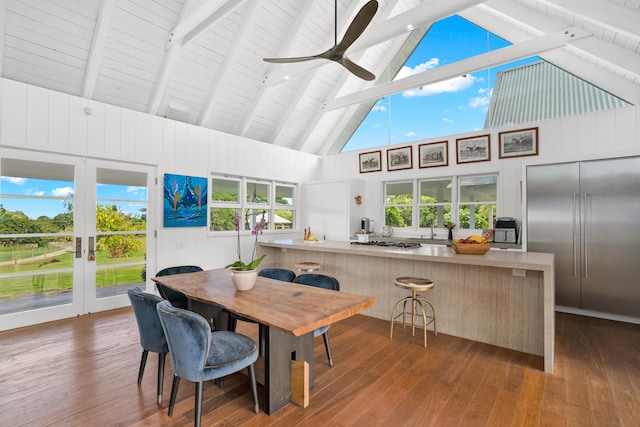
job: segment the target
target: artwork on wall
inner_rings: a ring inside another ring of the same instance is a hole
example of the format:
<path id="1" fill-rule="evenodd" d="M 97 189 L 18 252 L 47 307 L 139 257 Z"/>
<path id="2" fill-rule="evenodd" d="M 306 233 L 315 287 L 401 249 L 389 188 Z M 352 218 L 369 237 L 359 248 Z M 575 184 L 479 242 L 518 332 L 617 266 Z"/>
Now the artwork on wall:
<path id="1" fill-rule="evenodd" d="M 499 133 L 499 158 L 506 158 L 538 155 L 538 127 L 532 128 L 524 129 Z"/>
<path id="2" fill-rule="evenodd" d="M 164 174 L 164 194 L 163 198 L 164 222 L 164 227 L 193 227 L 206 226 L 207 222 L 207 178 L 170 174 Z"/>
<path id="3" fill-rule="evenodd" d="M 377 151 L 369 152 L 360 154 L 359 157 L 360 173 L 374 172 L 382 170 L 381 161 L 381 151 L 379 150 Z"/>
<path id="4" fill-rule="evenodd" d="M 413 167 L 412 160 L 412 146 L 407 146 L 405 147 L 390 149 L 387 150 L 387 170 L 390 171 L 406 169 L 410 169 Z"/>
<path id="5" fill-rule="evenodd" d="M 488 161 L 490 160 L 490 135 L 483 135 L 456 139 L 456 159 L 458 164 L 462 163 L 466 163 Z"/>
<path id="6" fill-rule="evenodd" d="M 428 143 L 419 145 L 419 167 L 424 168 L 444 166 L 448 166 L 448 141 L 444 141 L 440 142 Z"/>

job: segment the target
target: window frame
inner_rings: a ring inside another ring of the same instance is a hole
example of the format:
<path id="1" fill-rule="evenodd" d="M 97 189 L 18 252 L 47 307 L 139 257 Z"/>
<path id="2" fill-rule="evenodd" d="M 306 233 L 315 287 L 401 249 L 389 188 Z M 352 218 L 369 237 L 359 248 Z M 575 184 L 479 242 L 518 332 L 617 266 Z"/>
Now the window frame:
<path id="1" fill-rule="evenodd" d="M 216 179 L 238 182 L 238 199 L 235 201 L 216 201 L 212 200 L 213 194 L 213 185 L 211 185 L 212 191 L 210 192 L 207 216 L 207 228 L 209 236 L 226 236 L 237 233 L 236 230 L 211 230 L 211 213 L 213 209 L 236 209 L 236 212 L 255 211 L 266 211 L 270 218 L 274 218 L 275 210 L 287 210 L 292 211 L 292 218 L 293 224 L 292 228 L 287 228 L 279 229 L 275 227 L 275 221 L 270 221 L 264 231 L 264 233 L 287 233 L 294 232 L 298 227 L 298 204 L 299 184 L 290 182 L 263 179 L 252 177 L 242 176 L 226 175 L 211 173 L 209 178 L 211 183 Z M 263 185 L 267 185 L 267 202 L 251 202 L 247 201 L 248 191 L 248 186 L 253 183 Z M 292 204 L 280 204 L 276 202 L 277 187 L 287 187 L 292 189 Z M 251 234 L 251 229 L 240 229 L 241 236 Z"/>
<path id="2" fill-rule="evenodd" d="M 398 206 L 402 207 L 409 206 L 412 210 L 412 224 L 410 227 L 398 228 L 393 231 L 396 232 L 410 234 L 416 234 L 420 233 L 421 237 L 430 237 L 430 234 L 425 235 L 426 230 L 430 232 L 430 227 L 420 227 L 420 208 L 426 206 L 450 206 L 451 211 L 450 222 L 456 224 L 456 229 L 460 229 L 460 210 L 462 205 L 492 205 L 496 208 L 493 211 L 494 218 L 498 216 L 500 192 L 500 179 L 499 172 L 488 172 L 484 173 L 459 175 L 451 175 L 435 177 L 423 178 L 418 177 L 410 179 L 387 181 L 382 181 L 383 200 L 382 213 L 383 225 L 386 225 L 386 209 L 391 206 Z M 465 178 L 481 178 L 483 177 L 490 177 L 495 178 L 496 192 L 496 200 L 492 201 L 474 202 L 460 202 L 460 183 Z M 421 203 L 420 198 L 420 184 L 423 182 L 447 180 L 451 180 L 452 191 L 451 198 L 451 203 L 444 202 L 430 203 Z M 387 204 L 387 184 L 411 183 L 413 195 L 413 204 Z M 443 224 L 433 228 L 437 236 L 443 236 L 442 232 L 446 230 Z M 478 233 L 483 229 L 465 228 L 468 233 Z M 489 224 L 489 228 L 493 228 L 493 224 Z"/>

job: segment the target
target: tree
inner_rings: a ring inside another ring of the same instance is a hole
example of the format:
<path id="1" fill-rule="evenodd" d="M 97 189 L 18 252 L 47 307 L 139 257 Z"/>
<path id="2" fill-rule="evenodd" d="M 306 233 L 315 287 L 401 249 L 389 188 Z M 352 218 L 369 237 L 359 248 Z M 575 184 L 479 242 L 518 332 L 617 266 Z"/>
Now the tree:
<path id="1" fill-rule="evenodd" d="M 98 205 L 96 213 L 96 230 L 100 232 L 119 231 L 128 231 L 143 230 L 147 227 L 138 216 L 123 212 L 114 205 L 108 206 Z M 111 258 L 127 257 L 132 255 L 142 247 L 143 240 L 132 234 L 114 234 L 101 236 L 97 240 L 97 249 L 107 252 Z"/>

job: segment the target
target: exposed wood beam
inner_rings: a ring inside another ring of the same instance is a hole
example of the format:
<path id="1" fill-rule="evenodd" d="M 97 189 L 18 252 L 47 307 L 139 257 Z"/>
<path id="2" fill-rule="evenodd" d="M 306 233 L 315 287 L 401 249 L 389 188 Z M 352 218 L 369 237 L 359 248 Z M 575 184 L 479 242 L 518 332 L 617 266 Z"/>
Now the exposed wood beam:
<path id="1" fill-rule="evenodd" d="M 202 109 L 198 117 L 196 124 L 203 127 L 209 119 L 213 111 L 219 91 L 223 84 L 226 78 L 232 78 L 229 74 L 230 67 L 235 63 L 237 58 L 241 51 L 238 47 L 244 40 L 248 31 L 254 24 L 255 19 L 257 19 L 256 9 L 260 0 L 249 0 L 242 22 L 234 36 L 234 40 L 229 47 L 228 52 L 223 63 L 218 72 L 219 78 L 215 79 Z"/>
<path id="2" fill-rule="evenodd" d="M 216 22 L 226 17 L 244 4 L 248 0 L 208 0 L 175 27 L 171 33 L 166 47 L 168 50 L 171 46 L 179 43 L 184 45 L 200 34 Z"/>
<path id="3" fill-rule="evenodd" d="M 97 19 L 96 29 L 93 36 L 90 53 L 88 58 L 81 92 L 81 96 L 85 98 L 92 98 L 98 75 L 100 63 L 105 50 L 107 37 L 114 11 L 116 0 L 103 0 L 101 6 Z"/>
<path id="4" fill-rule="evenodd" d="M 374 22 L 349 49 L 348 53 L 352 54 L 404 34 L 405 35 L 413 29 L 432 24 L 436 21 L 454 14 L 459 11 L 482 3 L 487 0 L 433 0 L 435 1 L 424 2 L 412 9 L 386 20 L 374 18 Z M 298 63 L 288 64 L 270 73 L 267 84 L 274 85 L 295 77 L 317 67 L 330 64 L 326 61 L 309 61 Z"/>
<path id="5" fill-rule="evenodd" d="M 534 56 L 543 52 L 558 48 L 579 39 L 590 36 L 586 31 L 573 28 L 563 30 L 516 44 L 460 61 L 387 83 L 383 84 L 355 93 L 331 100 L 324 105 L 323 109 L 330 110 L 397 93 L 407 90 L 443 81 L 495 66 Z"/>
<path id="6" fill-rule="evenodd" d="M 158 111 L 159 106 L 168 85 L 169 78 L 178 59 L 180 51 L 182 48 L 182 43 L 175 43 L 167 50 L 163 58 L 163 61 L 147 107 L 147 113 L 155 115 Z M 195 4 L 195 0 L 185 0 L 177 20 L 178 25 L 187 17 L 192 10 Z"/>

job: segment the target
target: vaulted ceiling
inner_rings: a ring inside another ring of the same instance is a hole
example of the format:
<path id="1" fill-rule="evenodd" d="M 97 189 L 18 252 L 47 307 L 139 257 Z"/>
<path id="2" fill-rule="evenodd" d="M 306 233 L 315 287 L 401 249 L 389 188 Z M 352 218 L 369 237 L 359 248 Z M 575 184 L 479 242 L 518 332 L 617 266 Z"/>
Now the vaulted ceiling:
<path id="1" fill-rule="evenodd" d="M 370 25 L 346 53 L 351 60 L 377 75 L 374 81 L 363 81 L 332 61 L 318 60 L 289 64 L 264 63 L 264 57 L 305 56 L 322 52 L 334 45 L 335 0 L 4 0 L 0 1 L 0 66 L 2 77 L 114 105 L 174 119 L 244 137 L 320 155 L 340 151 L 345 127 L 352 126 L 361 104 L 371 105 L 377 98 L 535 55 L 635 105 L 640 105 L 640 0 L 379 0 L 379 9 Z M 510 42 L 514 45 L 393 81 L 393 76 L 432 23 L 455 13 Z M 338 40 L 367 0 L 337 0 Z"/>

